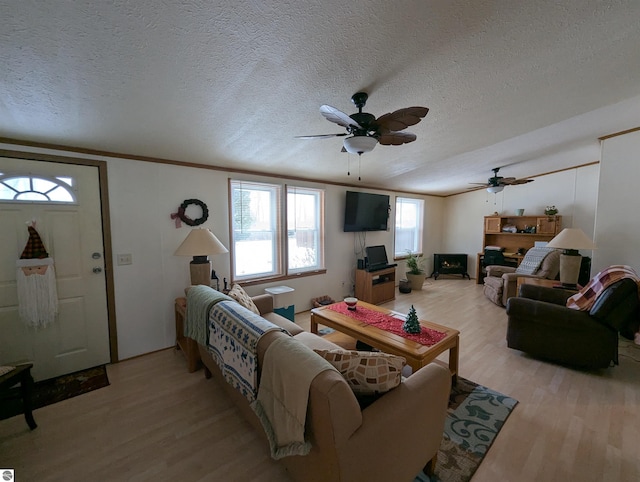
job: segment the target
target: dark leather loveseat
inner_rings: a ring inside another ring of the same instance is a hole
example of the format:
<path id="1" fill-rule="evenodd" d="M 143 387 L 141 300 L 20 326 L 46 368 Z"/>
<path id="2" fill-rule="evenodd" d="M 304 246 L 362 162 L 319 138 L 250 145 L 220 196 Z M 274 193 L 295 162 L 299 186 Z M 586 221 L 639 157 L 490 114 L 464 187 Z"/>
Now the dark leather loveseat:
<path id="1" fill-rule="evenodd" d="M 639 310 L 638 291 L 636 283 L 630 279 L 623 279 L 605 288 L 589 311 L 579 311 L 566 308 L 566 300 L 574 293 L 566 290 L 529 285 L 521 285 L 520 296 L 510 298 L 507 303 L 506 312 L 508 316 L 507 341 L 509 347 L 523 351 L 537 357 L 562 364 L 589 369 L 610 367 L 611 362 L 618 364 L 618 333 L 632 340 L 639 327 Z"/>

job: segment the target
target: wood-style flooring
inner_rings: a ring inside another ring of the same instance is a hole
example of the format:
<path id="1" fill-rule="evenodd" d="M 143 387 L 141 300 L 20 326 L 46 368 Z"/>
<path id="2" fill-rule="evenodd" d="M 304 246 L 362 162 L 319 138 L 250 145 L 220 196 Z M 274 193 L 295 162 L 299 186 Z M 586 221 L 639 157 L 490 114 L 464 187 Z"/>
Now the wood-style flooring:
<path id="1" fill-rule="evenodd" d="M 202 371 L 189 374 L 182 354 L 170 349 L 126 361 L 107 367 L 111 386 L 34 411 L 38 428 L 31 433 L 21 415 L 0 422 L 0 468 L 15 468 L 17 481 L 290 481 L 278 463 L 270 459 L 265 441 L 246 423 L 214 381 L 205 379 Z M 472 481 L 640 481 L 640 348 L 621 355 L 619 366 L 596 372 L 581 372 L 534 359 L 505 345 L 506 316 L 503 308 L 497 307 L 482 295 L 482 286 L 453 276 L 427 281 L 422 291 L 396 295 L 396 300 L 383 306 L 405 313 L 413 303 L 420 317 L 461 330 L 460 375 L 520 400 L 474 477 Z M 296 315 L 296 322 L 309 329 L 309 312 Z"/>

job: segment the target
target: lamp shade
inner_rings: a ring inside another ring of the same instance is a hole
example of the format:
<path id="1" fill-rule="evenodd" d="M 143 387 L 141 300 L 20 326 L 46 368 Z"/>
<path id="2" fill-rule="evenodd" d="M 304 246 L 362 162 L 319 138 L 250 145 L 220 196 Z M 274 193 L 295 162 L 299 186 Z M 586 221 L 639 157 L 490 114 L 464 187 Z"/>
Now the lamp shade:
<path id="1" fill-rule="evenodd" d="M 209 229 L 203 228 L 197 228 L 191 230 L 191 231 L 175 252 L 174 255 L 179 256 L 203 256 L 227 253 L 227 249 L 216 237 Z"/>
<path id="2" fill-rule="evenodd" d="M 346 150 L 350 153 L 356 154 L 360 154 L 372 151 L 374 149 L 378 142 L 376 138 L 363 135 L 356 136 L 345 138 L 343 143 Z"/>
<path id="3" fill-rule="evenodd" d="M 578 250 L 583 249 L 595 249 L 596 247 L 592 240 L 580 229 L 576 228 L 565 228 L 547 244 L 547 247 L 555 248 L 559 248 L 564 250 L 560 257 L 560 280 L 563 287 L 570 288 L 576 288 L 581 266 L 581 257 Z"/>
<path id="4" fill-rule="evenodd" d="M 492 193 L 496 193 L 500 192 L 504 190 L 504 186 L 491 186 L 487 187 L 487 192 Z"/>
<path id="5" fill-rule="evenodd" d="M 591 249 L 595 249 L 596 247 L 592 240 L 579 228 L 565 228 L 547 244 L 547 247 L 557 248 L 569 250 Z"/>
<path id="6" fill-rule="evenodd" d="M 209 229 L 203 228 L 196 228 L 191 231 L 175 252 L 174 255 L 179 256 L 193 256 L 190 266 L 191 285 L 210 285 L 211 263 L 208 258 L 208 255 L 214 255 L 228 252 L 227 248 L 223 245 Z"/>

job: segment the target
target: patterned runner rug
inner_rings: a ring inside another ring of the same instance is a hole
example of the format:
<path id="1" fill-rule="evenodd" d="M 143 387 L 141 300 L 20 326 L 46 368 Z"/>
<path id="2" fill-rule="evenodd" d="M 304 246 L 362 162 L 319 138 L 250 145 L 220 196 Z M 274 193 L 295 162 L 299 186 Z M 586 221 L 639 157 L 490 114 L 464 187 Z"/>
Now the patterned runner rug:
<path id="1" fill-rule="evenodd" d="M 452 391 L 449 401 L 448 414 L 445 424 L 444 436 L 438 453 L 435 477 L 430 478 L 422 473 L 416 477 L 415 482 L 465 482 L 470 480 L 515 406 L 518 402 L 514 399 L 465 379 L 459 377 L 457 385 Z"/>
<path id="2" fill-rule="evenodd" d="M 109 385 L 106 367 L 103 365 L 50 379 L 37 382 L 34 385 L 32 408 L 33 410 L 104 387 Z M 23 413 L 22 400 L 19 387 L 14 387 L 7 391 L 3 391 L 0 395 L 0 421 Z"/>

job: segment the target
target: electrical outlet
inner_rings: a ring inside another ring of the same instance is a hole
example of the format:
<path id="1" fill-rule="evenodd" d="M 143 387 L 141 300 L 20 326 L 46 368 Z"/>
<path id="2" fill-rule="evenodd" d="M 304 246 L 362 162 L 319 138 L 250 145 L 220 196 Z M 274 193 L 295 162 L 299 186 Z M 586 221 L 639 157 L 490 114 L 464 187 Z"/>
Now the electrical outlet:
<path id="1" fill-rule="evenodd" d="M 122 265 L 131 265 L 132 263 L 132 254 L 118 254 L 117 257 L 117 265 L 121 266 Z"/>

